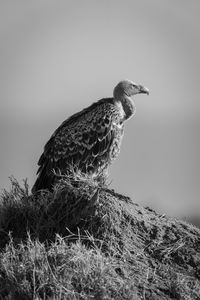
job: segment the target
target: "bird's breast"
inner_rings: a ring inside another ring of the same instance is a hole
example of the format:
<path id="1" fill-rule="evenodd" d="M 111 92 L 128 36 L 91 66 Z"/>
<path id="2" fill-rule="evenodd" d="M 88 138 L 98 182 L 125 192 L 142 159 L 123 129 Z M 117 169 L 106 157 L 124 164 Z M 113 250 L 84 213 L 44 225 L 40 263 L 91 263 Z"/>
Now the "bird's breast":
<path id="1" fill-rule="evenodd" d="M 110 161 L 116 159 L 120 151 L 120 148 L 123 136 L 124 130 L 124 124 L 122 123 L 115 123 L 114 121 L 113 126 L 113 139 L 112 144 L 111 144 L 109 153 Z"/>
<path id="2" fill-rule="evenodd" d="M 123 122 L 125 118 L 125 112 L 122 105 L 121 101 L 116 101 L 115 104 L 117 108 L 119 118 L 121 122 Z"/>

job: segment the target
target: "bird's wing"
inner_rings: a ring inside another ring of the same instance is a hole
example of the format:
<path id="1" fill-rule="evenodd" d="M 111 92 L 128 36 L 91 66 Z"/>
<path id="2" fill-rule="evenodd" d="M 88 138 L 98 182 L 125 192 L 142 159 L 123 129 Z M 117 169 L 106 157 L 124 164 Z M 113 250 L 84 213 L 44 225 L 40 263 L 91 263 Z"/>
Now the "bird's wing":
<path id="1" fill-rule="evenodd" d="M 118 116 L 117 109 L 112 103 L 101 103 L 100 105 L 96 105 L 93 109 L 87 110 L 83 113 L 78 115 L 73 119 L 73 116 L 63 122 L 59 128 L 55 132 L 45 146 L 44 151 L 38 163 L 39 167 L 38 174 L 44 167 L 44 165 L 47 172 L 53 169 L 59 168 L 61 171 L 71 165 L 76 165 L 81 168 L 85 167 L 85 171 L 87 171 L 87 166 L 93 166 L 98 162 L 96 158 L 105 154 L 108 150 L 114 138 L 114 131 L 113 124 L 116 120 Z"/>

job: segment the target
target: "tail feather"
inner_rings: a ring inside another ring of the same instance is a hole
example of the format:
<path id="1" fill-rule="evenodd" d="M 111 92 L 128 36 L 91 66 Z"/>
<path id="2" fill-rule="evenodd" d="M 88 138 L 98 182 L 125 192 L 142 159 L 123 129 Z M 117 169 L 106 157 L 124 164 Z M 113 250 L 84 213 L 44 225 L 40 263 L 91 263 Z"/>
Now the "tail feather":
<path id="1" fill-rule="evenodd" d="M 55 182 L 55 174 L 54 176 L 53 172 L 47 172 L 46 167 L 43 166 L 43 167 L 39 172 L 38 178 L 37 178 L 35 183 L 33 187 L 32 188 L 32 193 L 34 193 L 40 190 L 42 190 L 47 189 L 51 191 Z"/>

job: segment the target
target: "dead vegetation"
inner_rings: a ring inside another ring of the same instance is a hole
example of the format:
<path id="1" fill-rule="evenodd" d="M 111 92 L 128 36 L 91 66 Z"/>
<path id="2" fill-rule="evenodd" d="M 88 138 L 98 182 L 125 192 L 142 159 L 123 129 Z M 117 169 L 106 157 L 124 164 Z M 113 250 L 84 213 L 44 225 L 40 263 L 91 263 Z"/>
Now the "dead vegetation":
<path id="1" fill-rule="evenodd" d="M 45 191 L 30 196 L 27 181 L 22 188 L 16 180 L 12 179 L 12 189 L 8 192 L 4 191 L 1 201 L 0 218 L 0 295 L 2 299 L 120 299 L 153 299 L 173 299 L 194 300 L 200 299 L 200 230 L 194 226 L 181 220 L 177 220 L 158 214 L 149 208 L 144 208 L 134 203 L 131 199 L 106 188 L 100 187 L 90 178 L 78 176 L 73 181 L 63 177 L 52 193 Z"/>

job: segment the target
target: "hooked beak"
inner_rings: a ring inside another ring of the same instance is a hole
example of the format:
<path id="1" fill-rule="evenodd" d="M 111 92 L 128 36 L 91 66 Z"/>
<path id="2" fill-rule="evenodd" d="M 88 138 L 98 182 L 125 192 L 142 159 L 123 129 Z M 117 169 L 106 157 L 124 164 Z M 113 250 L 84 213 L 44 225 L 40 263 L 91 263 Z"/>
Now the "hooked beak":
<path id="1" fill-rule="evenodd" d="M 149 95 L 149 89 L 140 85 L 138 86 L 139 92 L 140 93 L 141 93 Z"/>

